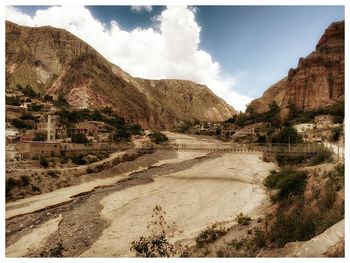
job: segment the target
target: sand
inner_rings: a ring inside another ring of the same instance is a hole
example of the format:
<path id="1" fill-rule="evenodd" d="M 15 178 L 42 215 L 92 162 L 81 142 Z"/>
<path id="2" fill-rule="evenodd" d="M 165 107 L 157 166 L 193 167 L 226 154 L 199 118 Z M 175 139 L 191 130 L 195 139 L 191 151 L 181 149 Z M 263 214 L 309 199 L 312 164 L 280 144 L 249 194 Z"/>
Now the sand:
<path id="1" fill-rule="evenodd" d="M 146 227 L 152 220 L 152 210 L 156 205 L 160 205 L 166 213 L 169 222 L 175 221 L 175 225 L 168 234 L 174 233 L 172 241 L 182 240 L 195 237 L 204 228 L 216 222 L 226 221 L 230 222 L 234 221 L 237 214 L 241 212 L 253 216 L 256 208 L 260 206 L 262 202 L 266 201 L 266 194 L 262 186 L 258 182 L 267 175 L 268 171 L 275 168 L 274 164 L 262 162 L 257 154 L 225 154 L 220 157 L 199 164 L 187 170 L 157 177 L 154 183 L 139 186 L 109 195 L 101 201 L 103 208 L 100 214 L 112 224 L 103 233 L 99 240 L 93 244 L 91 248 L 80 256 L 93 257 L 103 256 L 112 257 L 134 256 L 130 249 L 130 243 L 143 235 L 148 235 L 151 231 Z"/>
<path id="2" fill-rule="evenodd" d="M 99 201 L 103 208 L 100 212 L 100 216 L 108 222 L 100 237 L 79 256 L 86 257 L 110 257 L 135 256 L 130 250 L 131 242 L 143 235 L 149 235 L 151 230 L 146 228 L 152 220 L 152 210 L 156 205 L 160 205 L 166 213 L 166 219 L 168 223 L 175 222 L 166 234 L 172 242 L 192 242 L 199 232 L 216 222 L 224 222 L 228 225 L 235 221 L 236 215 L 242 212 L 252 217 L 259 213 L 259 207 L 267 202 L 268 198 L 261 182 L 268 174 L 270 170 L 277 168 L 275 164 L 262 162 L 260 154 L 251 153 L 247 154 L 230 153 L 216 154 L 212 157 L 200 158 L 208 154 L 197 152 L 179 152 L 168 157 L 160 158 L 161 152 L 146 158 L 152 158 L 152 166 L 161 166 L 163 167 L 148 171 L 153 175 L 154 182 L 137 185 L 117 191 L 106 192 L 106 197 Z M 114 175 L 111 169 L 111 177 L 85 182 L 80 185 L 60 189 L 53 192 L 32 197 L 6 204 L 6 218 L 25 213 L 29 213 L 48 206 L 70 200 L 72 195 L 91 190 L 96 186 L 113 184 L 119 180 L 128 177 L 130 173 L 147 168 L 133 162 L 140 162 L 136 160 L 129 164 L 134 170 L 122 174 Z M 41 231 L 45 232 L 42 240 L 46 239 L 46 234 L 56 231 L 52 223 L 48 221 L 7 248 L 7 254 L 15 253 L 13 247 L 26 238 L 30 240 Z M 209 138 L 200 138 L 181 134 L 166 133 L 172 143 L 219 143 Z M 190 165 L 173 166 L 189 160 L 193 160 Z M 28 241 L 28 250 L 33 248 Z M 179 169 L 167 168 L 168 165 Z M 166 172 L 152 173 L 157 170 Z"/>
<path id="3" fill-rule="evenodd" d="M 58 225 L 62 218 L 62 215 L 48 221 L 38 228 L 34 229 L 31 233 L 21 238 L 20 240 L 6 248 L 6 257 L 21 257 L 43 246 L 50 235 L 57 231 Z"/>

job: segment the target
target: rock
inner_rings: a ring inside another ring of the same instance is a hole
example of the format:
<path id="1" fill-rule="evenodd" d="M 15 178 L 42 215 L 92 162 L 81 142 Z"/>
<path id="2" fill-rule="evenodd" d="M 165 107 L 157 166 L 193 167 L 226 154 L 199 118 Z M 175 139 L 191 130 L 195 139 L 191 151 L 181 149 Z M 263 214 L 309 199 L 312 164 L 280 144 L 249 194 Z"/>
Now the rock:
<path id="1" fill-rule="evenodd" d="M 37 91 L 53 96 L 56 100 L 61 93 L 70 105 L 79 108 L 103 108 L 107 106 L 112 107 L 115 113 L 127 120 L 141 124 L 143 128 L 158 129 L 164 129 L 176 127 L 183 120 L 193 120 L 193 118 L 210 121 L 223 121 L 236 114 L 235 110 L 224 101 L 211 92 L 207 87 L 190 81 L 180 80 L 149 80 L 134 78 L 115 65 L 109 62 L 90 46 L 74 35 L 64 30 L 46 26 L 36 28 L 20 26 L 10 22 L 6 22 L 6 88 L 15 89 L 17 84 L 29 85 Z"/>
<path id="2" fill-rule="evenodd" d="M 306 57 L 299 60 L 298 67 L 294 69 L 290 69 L 287 77 L 275 84 L 266 91 L 261 98 L 252 101 L 250 105 L 258 112 L 264 112 L 268 110 L 268 104 L 275 100 L 281 108 L 281 114 L 284 118 L 288 113 L 288 102 L 293 101 L 300 110 L 309 110 L 321 108 L 331 104 L 344 97 L 344 21 L 340 22 L 332 23 L 326 30 L 316 46 L 316 50 Z"/>

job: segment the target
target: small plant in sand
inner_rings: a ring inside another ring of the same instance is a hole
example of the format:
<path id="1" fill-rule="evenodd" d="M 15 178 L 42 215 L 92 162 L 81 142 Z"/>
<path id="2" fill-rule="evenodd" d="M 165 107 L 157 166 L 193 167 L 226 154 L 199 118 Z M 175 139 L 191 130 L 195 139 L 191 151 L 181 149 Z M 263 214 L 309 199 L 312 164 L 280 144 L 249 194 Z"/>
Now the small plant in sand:
<path id="1" fill-rule="evenodd" d="M 151 230 L 151 235 L 147 237 L 142 236 L 137 240 L 132 242 L 130 250 L 135 252 L 137 257 L 169 257 L 183 254 L 184 248 L 180 245 L 176 246 L 168 241 L 166 234 L 170 232 L 171 234 L 171 227 L 166 221 L 164 216 L 166 215 L 165 211 L 161 207 L 157 205 L 153 210 L 152 219 L 154 220 L 146 227 Z M 172 223 L 175 225 L 175 222 Z"/>
<path id="2" fill-rule="evenodd" d="M 199 234 L 196 239 L 196 242 L 199 247 L 204 246 L 202 245 L 207 244 L 213 242 L 225 234 L 226 234 L 227 230 L 223 227 L 216 223 L 211 226 L 207 227 L 206 229 L 199 233 Z"/>
<path id="3" fill-rule="evenodd" d="M 251 220 L 252 219 L 248 216 L 242 214 L 244 213 L 241 213 L 236 216 L 236 220 L 239 225 L 249 225 Z"/>

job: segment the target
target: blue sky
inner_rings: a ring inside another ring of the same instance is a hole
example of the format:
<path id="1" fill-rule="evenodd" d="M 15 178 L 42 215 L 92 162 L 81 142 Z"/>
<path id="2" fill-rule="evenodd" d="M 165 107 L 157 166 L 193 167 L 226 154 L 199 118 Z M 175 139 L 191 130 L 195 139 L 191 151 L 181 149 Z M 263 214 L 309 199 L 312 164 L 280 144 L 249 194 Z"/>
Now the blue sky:
<path id="1" fill-rule="evenodd" d="M 216 64 L 220 65 L 220 79 L 230 79 L 230 89 L 250 99 L 259 97 L 271 85 L 285 76 L 291 67 L 296 67 L 299 57 L 304 57 L 314 50 L 317 43 L 326 28 L 333 22 L 344 19 L 344 7 L 340 6 L 199 6 L 189 8 L 194 15 L 194 21 L 200 29 L 198 50 L 202 50 L 211 56 L 212 68 L 207 70 L 212 72 Z M 116 21 L 119 29 L 129 33 L 136 28 L 147 29 L 151 28 L 156 32 L 160 31 L 160 23 L 158 18 L 167 7 L 161 6 L 153 6 L 152 9 L 135 11 L 129 6 L 86 6 L 92 16 L 108 29 L 112 20 Z M 113 61 L 124 69 L 142 77 L 153 77 L 152 73 L 144 73 L 141 65 L 136 69 L 127 66 L 127 58 L 121 59 L 117 57 Z M 34 17 L 38 9 L 44 10 L 48 8 L 43 6 L 17 6 L 16 8 L 25 14 Z M 182 74 L 175 75 L 191 80 L 191 70 Z M 193 28 L 192 34 L 196 35 L 196 25 L 192 25 L 189 17 L 185 19 Z M 201 82 L 199 78 L 194 76 L 192 80 Z M 225 93 L 218 94 L 225 99 Z M 177 34 L 183 35 L 180 29 Z M 162 76 L 169 77 L 166 72 Z"/>

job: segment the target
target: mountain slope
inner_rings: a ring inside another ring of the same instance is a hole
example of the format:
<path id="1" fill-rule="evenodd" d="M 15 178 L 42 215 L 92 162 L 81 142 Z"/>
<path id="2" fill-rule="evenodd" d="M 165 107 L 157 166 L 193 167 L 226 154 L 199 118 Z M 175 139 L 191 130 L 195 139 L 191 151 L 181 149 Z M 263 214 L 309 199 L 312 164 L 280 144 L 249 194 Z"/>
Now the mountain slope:
<path id="1" fill-rule="evenodd" d="M 333 103 L 340 99 L 344 96 L 344 21 L 333 23 L 328 27 L 316 46 L 315 51 L 305 58 L 300 58 L 297 68 L 288 70 L 288 76 L 272 86 L 264 93 L 262 97 L 252 101 L 250 105 L 258 112 L 265 112 L 268 108 L 268 104 L 275 100 L 280 105 L 282 116 L 286 116 L 288 112 L 288 105 L 289 101 L 293 101 L 300 110 L 308 110 L 320 108 Z"/>
<path id="2" fill-rule="evenodd" d="M 6 89 L 15 89 L 17 84 L 24 86 L 29 85 L 41 93 L 51 95 L 55 98 L 62 94 L 71 106 L 82 108 L 102 108 L 109 105 L 121 116 L 133 122 L 138 122 L 146 128 L 166 129 L 174 127 L 181 121 L 195 118 L 208 121 L 223 121 L 236 113 L 234 109 L 215 95 L 205 86 L 190 81 L 174 80 L 146 80 L 132 77 L 117 66 L 108 61 L 90 46 L 72 34 L 64 30 L 46 26 L 35 28 L 20 26 L 10 22 L 6 22 Z"/>

